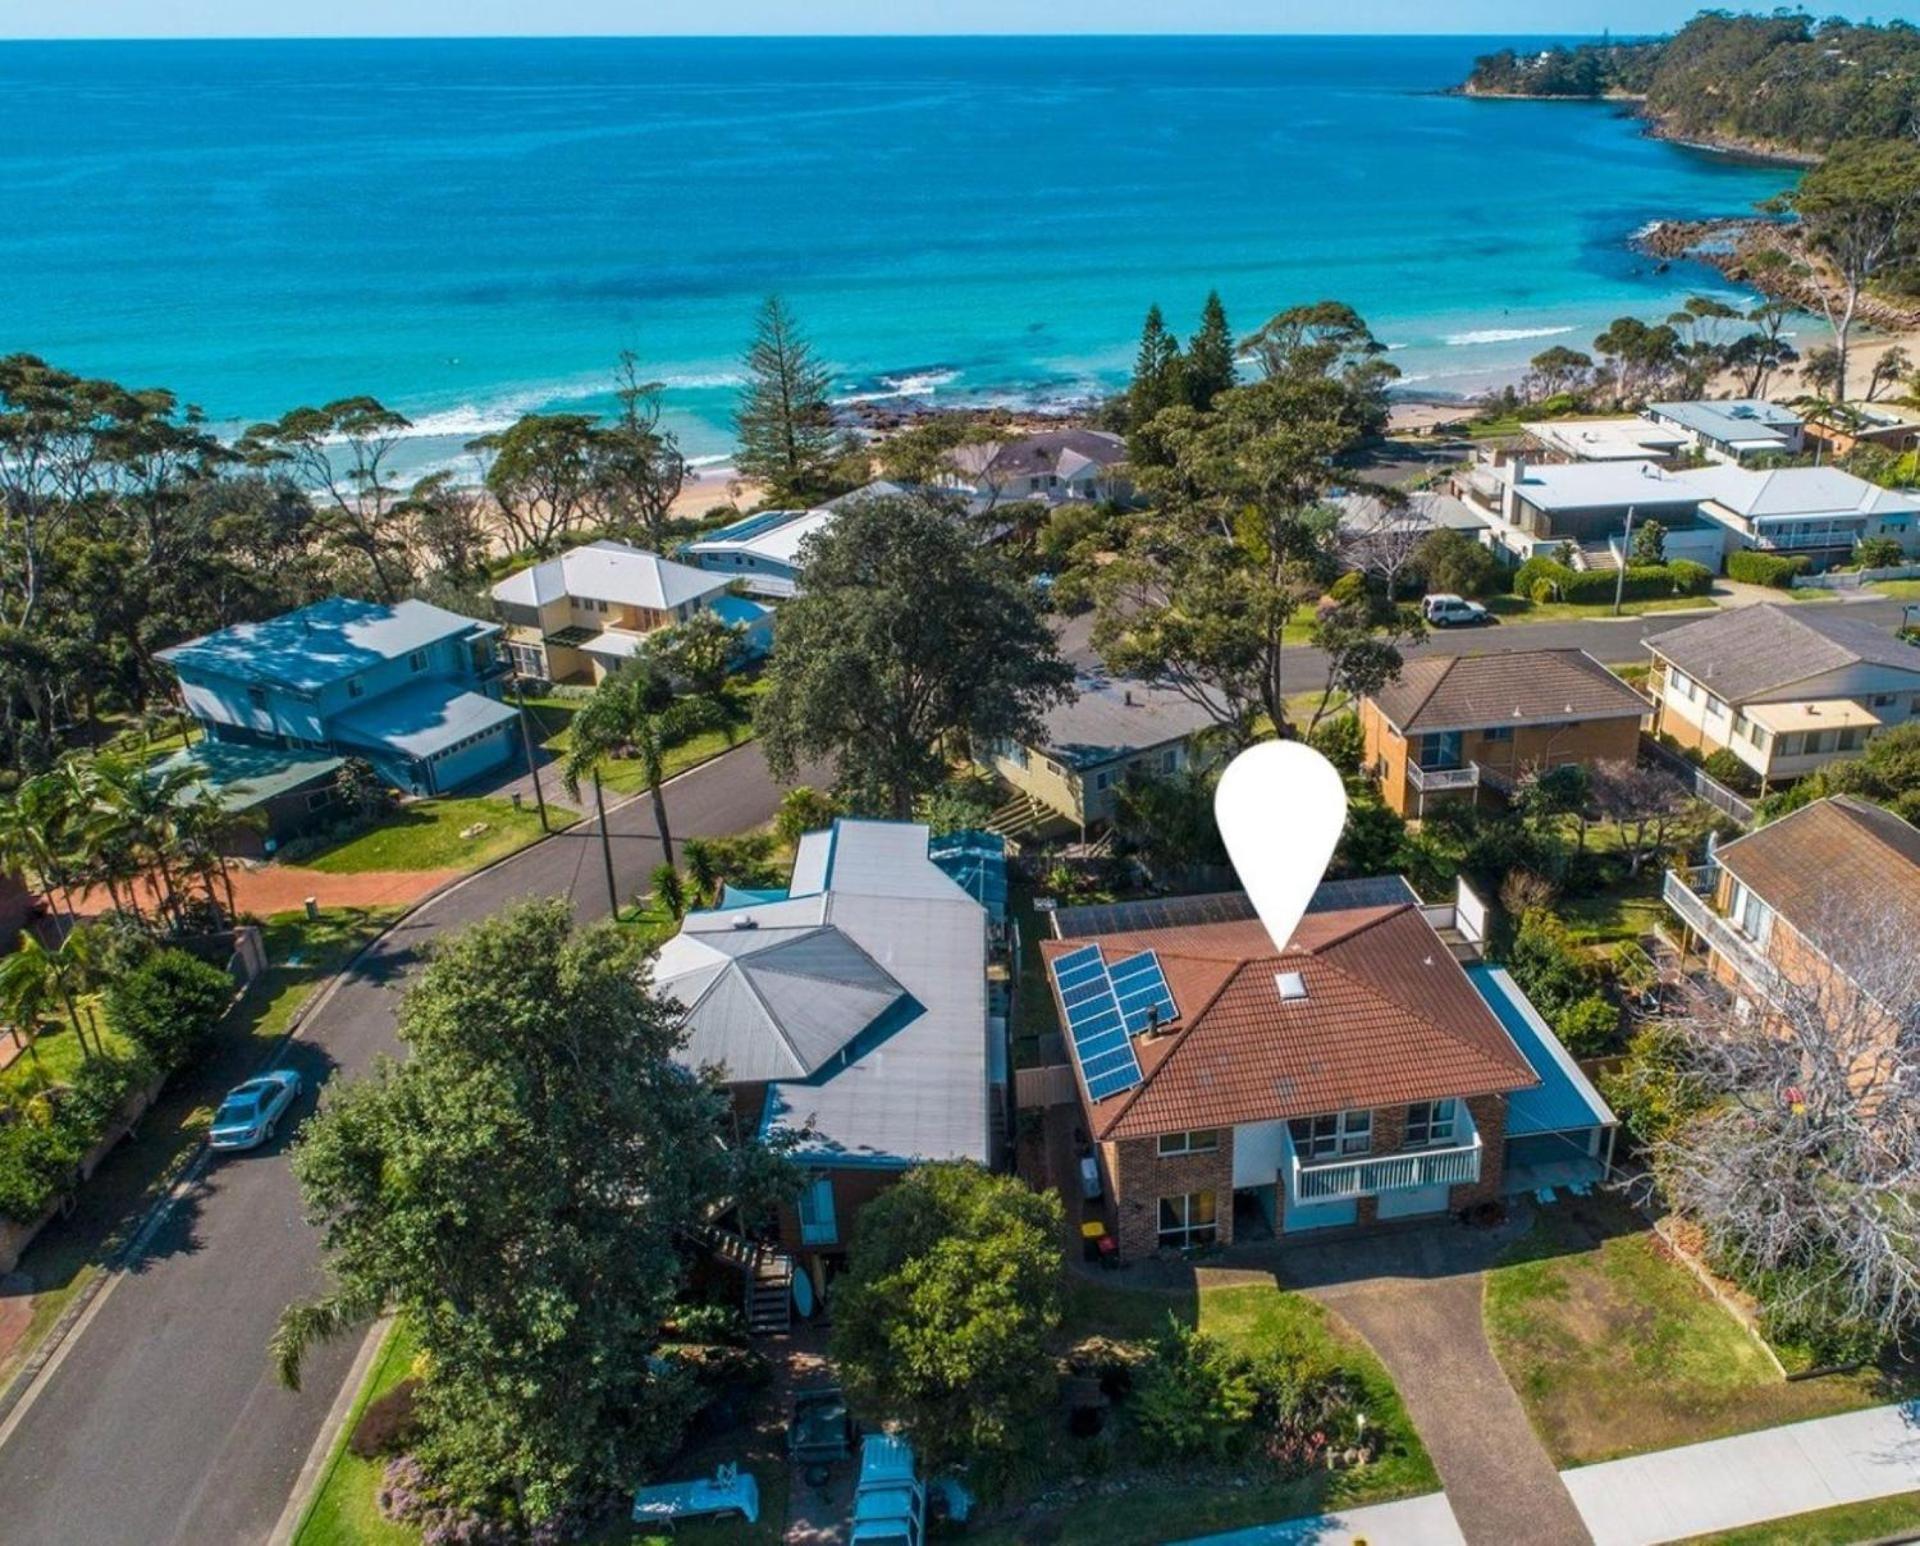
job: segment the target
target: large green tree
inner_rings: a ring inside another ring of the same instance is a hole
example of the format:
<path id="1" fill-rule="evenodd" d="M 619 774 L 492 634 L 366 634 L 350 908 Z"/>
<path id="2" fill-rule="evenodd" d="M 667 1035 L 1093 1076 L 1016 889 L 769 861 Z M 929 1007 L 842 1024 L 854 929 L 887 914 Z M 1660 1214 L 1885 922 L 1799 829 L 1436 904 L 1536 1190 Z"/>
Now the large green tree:
<path id="1" fill-rule="evenodd" d="M 1057 1378 L 1049 1339 L 1060 1323 L 1064 1274 L 1059 1197 L 963 1163 L 917 1168 L 863 1209 L 853 1235 L 848 1271 L 836 1286 L 832 1351 L 857 1409 L 866 1417 L 902 1423 L 930 1467 L 968 1463 L 991 1485 L 1054 1406 Z"/>
<path id="2" fill-rule="evenodd" d="M 303 1131 L 292 1156 L 310 1217 L 323 1231 L 329 1283 L 324 1296 L 286 1310 L 271 1349 L 280 1378 L 295 1385 L 309 1346 L 388 1310 L 405 1314 L 425 1356 L 415 1455 L 452 1504 L 523 1531 L 577 1502 L 627 1490 L 678 1443 L 684 1411 L 676 1382 L 653 1357 L 683 1270 L 675 1241 L 747 1182 L 779 1174 L 759 1155 L 728 1148 L 725 1093 L 675 1060 L 685 1040 L 681 1014 L 646 987 L 637 949 L 608 924 L 576 931 L 565 902 L 531 902 L 446 940 L 401 1004 L 399 1032 L 411 1056 L 336 1090 Z"/>
<path id="3" fill-rule="evenodd" d="M 1389 420 L 1387 389 L 1401 372 L 1384 358 L 1387 351 L 1357 311 L 1346 303 L 1329 300 L 1289 307 L 1272 317 L 1240 345 L 1243 351 L 1254 354 L 1267 378 L 1294 382 L 1325 380 L 1339 384 L 1345 398 L 1344 420 L 1357 435 L 1370 436 L 1383 432 Z"/>
<path id="4" fill-rule="evenodd" d="M 1210 291 L 1204 304 L 1199 329 L 1192 335 L 1187 348 L 1183 377 L 1186 399 L 1190 406 L 1203 411 L 1211 408 L 1219 394 L 1238 384 L 1235 344 L 1224 307 L 1217 291 Z"/>
<path id="5" fill-rule="evenodd" d="M 958 742 L 1034 737 L 1044 708 L 1066 696 L 1073 679 L 1030 587 L 1017 580 L 999 555 L 979 545 L 950 513 L 912 499 L 882 498 L 854 502 L 801 547 L 800 594 L 783 607 L 758 720 L 770 765 L 780 777 L 792 777 L 804 760 L 827 759 L 836 767 L 836 791 L 855 808 L 909 818 L 916 797 L 940 786 Z"/>
<path id="6" fill-rule="evenodd" d="M 663 385 L 643 377 L 637 357 L 630 350 L 622 354 L 616 379 L 616 396 L 620 406 L 614 421 L 601 431 L 599 465 L 604 528 L 611 534 L 632 539 L 653 551 L 664 551 L 668 541 L 673 504 L 693 474 L 674 434 L 662 426 Z"/>
<path id="7" fill-rule="evenodd" d="M 1150 306 L 1145 318 L 1128 395 L 1128 412 L 1131 422 L 1144 423 L 1163 410 L 1184 399 L 1183 375 L 1184 365 L 1178 340 L 1166 326 L 1159 305 Z"/>
<path id="8" fill-rule="evenodd" d="M 601 490 L 605 432 L 591 415 L 575 413 L 525 414 L 507 429 L 472 440 L 468 448 L 487 458 L 485 485 L 494 498 L 513 549 L 545 557 L 556 553 L 597 509 Z"/>
<path id="9" fill-rule="evenodd" d="M 736 408 L 735 423 L 739 444 L 738 469 L 744 476 L 764 482 L 777 500 L 806 501 L 816 496 L 826 482 L 839 445 L 827 393 L 831 376 L 782 299 L 775 294 L 764 302 L 756 318 L 753 338 L 744 361 L 748 377 Z"/>

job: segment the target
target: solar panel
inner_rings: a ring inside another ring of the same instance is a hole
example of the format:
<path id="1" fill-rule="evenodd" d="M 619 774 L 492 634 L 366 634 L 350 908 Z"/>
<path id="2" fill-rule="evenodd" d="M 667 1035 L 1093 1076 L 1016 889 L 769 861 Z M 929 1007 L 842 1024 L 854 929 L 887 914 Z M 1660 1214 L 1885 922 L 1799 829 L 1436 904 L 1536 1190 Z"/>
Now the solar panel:
<path id="1" fill-rule="evenodd" d="M 1139 1084 L 1142 1075 L 1128 1033 L 1128 1026 L 1098 946 L 1086 946 L 1054 959 L 1050 965 L 1067 1019 L 1067 1029 L 1091 1099 L 1095 1102 Z"/>
<path id="2" fill-rule="evenodd" d="M 1115 963 L 1108 972 L 1122 1017 L 1130 1033 L 1137 1034 L 1151 1026 L 1165 1024 L 1177 1017 L 1177 1008 L 1156 953 L 1149 950 Z"/>

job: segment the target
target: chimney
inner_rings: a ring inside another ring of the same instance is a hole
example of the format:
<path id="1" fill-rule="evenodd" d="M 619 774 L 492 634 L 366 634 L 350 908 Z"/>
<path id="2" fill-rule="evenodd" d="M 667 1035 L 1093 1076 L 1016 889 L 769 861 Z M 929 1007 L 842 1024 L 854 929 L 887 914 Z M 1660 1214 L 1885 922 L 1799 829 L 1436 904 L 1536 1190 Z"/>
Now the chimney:
<path id="1" fill-rule="evenodd" d="M 731 920 L 731 928 L 736 931 L 757 929 L 757 922 L 751 915 L 743 913 L 734 916 Z"/>
<path id="2" fill-rule="evenodd" d="M 1275 974 L 1275 983 L 1279 996 L 1283 1002 L 1297 1001 L 1306 999 L 1308 994 L 1303 975 L 1296 971 L 1282 971 Z"/>

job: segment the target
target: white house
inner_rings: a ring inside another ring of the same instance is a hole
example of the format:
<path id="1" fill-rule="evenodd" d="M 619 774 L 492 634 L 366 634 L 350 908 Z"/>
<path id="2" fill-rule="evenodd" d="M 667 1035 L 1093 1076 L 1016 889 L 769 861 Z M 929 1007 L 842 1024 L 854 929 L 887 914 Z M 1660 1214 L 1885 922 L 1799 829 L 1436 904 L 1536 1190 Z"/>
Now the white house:
<path id="1" fill-rule="evenodd" d="M 948 458 L 953 470 L 943 484 L 949 491 L 965 494 L 973 505 L 982 508 L 1019 501 L 1037 501 L 1052 505 L 1077 501 L 1094 502 L 1128 498 L 1132 490 L 1119 471 L 1126 457 L 1125 441 L 1118 435 L 1091 429 L 1067 428 L 1037 433 L 1015 439 L 988 441 L 956 448 Z"/>
<path id="2" fill-rule="evenodd" d="M 1757 548 L 1786 555 L 1806 554 L 1821 564 L 1844 561 L 1858 541 L 1872 537 L 1892 537 L 1909 557 L 1920 555 L 1920 498 L 1903 491 L 1886 489 L 1833 467 L 1792 467 L 1761 471 L 1724 464 L 1681 472 L 1675 477 L 1700 494 L 1702 514 L 1728 532 L 1727 548 Z"/>
<path id="3" fill-rule="evenodd" d="M 1543 421 L 1523 423 L 1522 429 L 1546 454 L 1580 462 L 1651 461 L 1664 462 L 1684 453 L 1692 442 L 1685 431 L 1640 417 Z"/>
<path id="4" fill-rule="evenodd" d="M 683 546 L 681 555 L 710 574 L 723 577 L 722 584 L 737 580 L 750 595 L 771 599 L 784 599 L 796 594 L 801 545 L 810 537 L 828 527 L 835 517 L 834 509 L 763 511 L 727 525 Z"/>
<path id="5" fill-rule="evenodd" d="M 1770 454 L 1797 455 L 1804 446 L 1804 423 L 1800 416 L 1788 408 L 1758 399 L 1651 403 L 1643 410 L 1648 420 L 1683 431 L 1695 448 L 1713 460 L 1740 463 L 1751 457 Z"/>
<path id="6" fill-rule="evenodd" d="M 1686 559 L 1719 571 L 1725 540 L 1723 529 L 1700 516 L 1701 491 L 1650 461 L 1638 460 L 1539 464 L 1520 454 L 1502 450 L 1485 453 L 1456 485 L 1463 502 L 1488 518 L 1487 544 L 1507 563 L 1519 563 L 1537 555 L 1551 555 L 1566 541 L 1584 553 L 1583 562 L 1611 566 L 1611 551 L 1625 541 L 1629 514 L 1637 527 L 1657 520 L 1666 531 L 1665 555 L 1669 560 Z"/>

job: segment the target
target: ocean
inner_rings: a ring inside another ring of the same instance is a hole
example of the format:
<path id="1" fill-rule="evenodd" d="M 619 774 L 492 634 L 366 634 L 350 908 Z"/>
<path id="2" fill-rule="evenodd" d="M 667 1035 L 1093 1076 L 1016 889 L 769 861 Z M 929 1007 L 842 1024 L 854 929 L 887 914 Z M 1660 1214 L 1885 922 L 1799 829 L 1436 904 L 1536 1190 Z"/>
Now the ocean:
<path id="1" fill-rule="evenodd" d="M 416 468 L 455 458 L 464 440 L 534 408 L 605 407 L 619 352 L 631 348 L 666 389 L 667 415 L 694 457 L 724 457 L 740 356 L 761 297 L 785 295 L 850 400 L 1058 405 L 1123 382 L 1146 307 L 1156 301 L 1184 334 L 1213 286 L 1242 332 L 1293 303 L 1337 297 L 1365 314 L 1413 390 L 1459 395 L 1507 378 L 1555 340 L 1581 348 L 1615 315 L 1660 316 L 1696 289 L 1736 297 L 1716 274 L 1683 265 L 1661 274 L 1626 241 L 1652 218 L 1739 213 L 1788 184 L 1791 174 L 1645 138 L 1638 124 L 1606 105 L 1473 101 L 1440 94 L 1499 38 L 965 39 L 177 42 L 0 45 L 0 171 L 10 215 L 0 226 L 0 347 L 134 385 L 169 386 L 223 427 L 347 395 L 373 394 L 414 420 Z"/>

